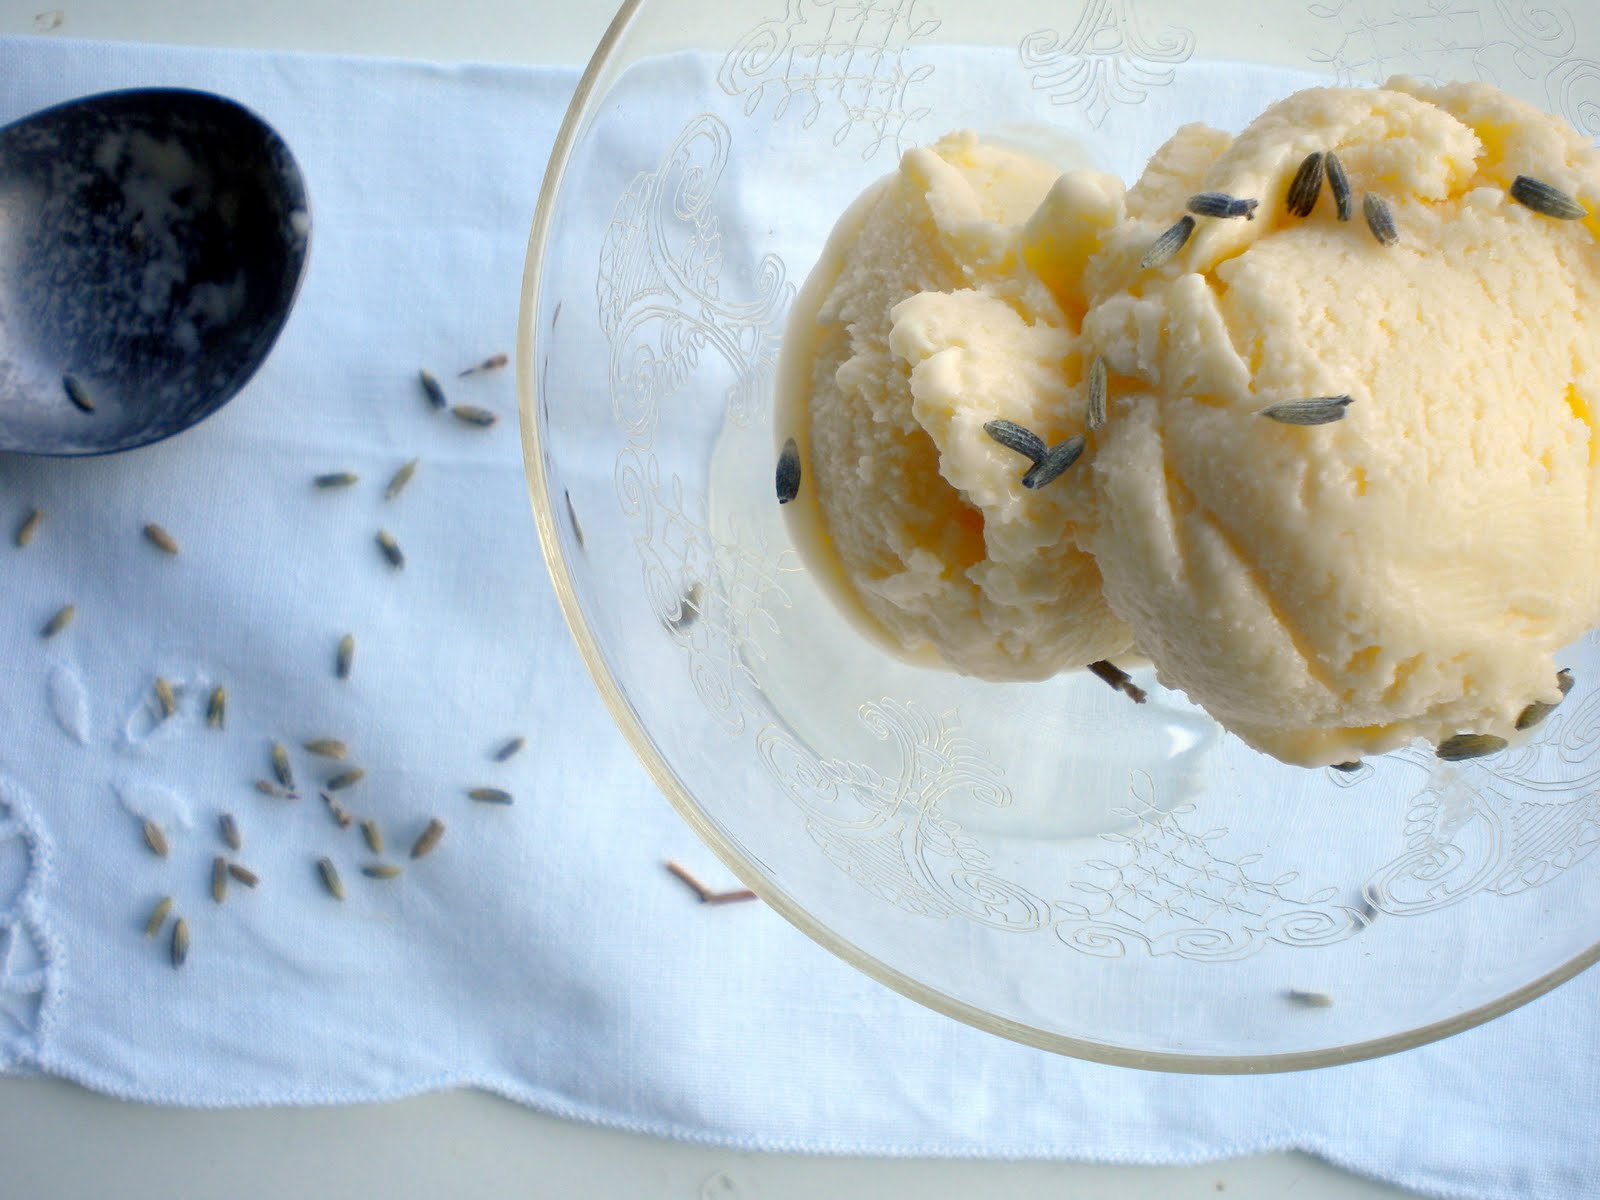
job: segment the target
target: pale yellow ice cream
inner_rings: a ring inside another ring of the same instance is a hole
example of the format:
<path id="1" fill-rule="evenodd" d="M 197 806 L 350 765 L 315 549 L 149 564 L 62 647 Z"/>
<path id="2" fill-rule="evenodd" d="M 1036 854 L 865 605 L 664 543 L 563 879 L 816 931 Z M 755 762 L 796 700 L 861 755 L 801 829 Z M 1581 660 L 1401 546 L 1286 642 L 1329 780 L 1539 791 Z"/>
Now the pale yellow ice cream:
<path id="1" fill-rule="evenodd" d="M 969 133 L 906 153 L 898 171 L 864 195 L 843 218 L 796 303 L 784 347 L 785 434 L 797 430 L 808 483 L 792 508 L 793 528 L 809 563 L 847 599 L 861 605 L 895 652 L 986 678 L 1035 679 L 1123 652 L 1132 639 L 1104 602 L 1095 562 L 1073 542 L 1082 504 L 1064 488 L 1029 493 L 1019 482 L 1028 463 L 984 434 L 986 420 L 1007 417 L 1055 442 L 1083 425 L 1076 321 L 1022 260 L 1022 228 L 1059 173 L 1033 157 L 978 143 Z M 1083 180 L 1084 204 L 1120 207 L 1122 185 L 1110 176 Z"/>
<path id="2" fill-rule="evenodd" d="M 1426 87 L 1400 79 L 1381 89 L 1310 89 L 1273 106 L 1237 137 L 1195 125 L 1178 130 L 1131 189 L 1089 171 L 1051 181 L 1043 166 L 957 137 L 907 156 L 899 173 L 851 210 L 800 307 L 786 352 L 813 364 L 805 448 L 821 535 L 850 591 L 902 647 L 932 647 L 945 664 L 987 678 L 1034 678 L 1124 653 L 1135 641 L 1167 687 L 1181 690 L 1247 743 L 1291 763 L 1319 766 L 1468 732 L 1510 738 L 1525 707 L 1560 699 L 1554 654 L 1600 621 L 1600 440 L 1600 221 L 1554 219 L 1512 201 L 1507 192 L 1517 174 L 1535 176 L 1593 209 L 1600 205 L 1600 154 L 1558 120 L 1483 84 Z M 1074 469 L 1039 492 L 1019 486 L 1024 462 L 982 433 L 985 420 L 1006 416 L 1054 443 L 1085 428 L 1082 377 L 1097 353 L 1109 364 L 1109 416 Z M 1287 213 L 1284 194 L 1304 157 L 1335 150 L 1354 188 L 1351 220 L 1339 221 L 1327 187 L 1308 218 Z M 1200 191 L 1259 200 L 1254 220 L 1197 217 L 1194 235 L 1168 263 L 1144 268 L 1139 260 Z M 1279 424 L 1259 411 L 1283 400 L 1349 395 L 1343 420 L 1313 427 Z M 1362 216 L 1367 191 L 1388 201 L 1399 240 L 1381 245 Z"/>
<path id="3" fill-rule="evenodd" d="M 1468 732 L 1508 736 L 1529 702 L 1558 700 L 1554 653 L 1600 620 L 1600 524 L 1594 415 L 1600 408 L 1600 262 L 1594 221 L 1556 221 L 1511 201 L 1506 188 L 1524 172 L 1589 202 L 1600 200 L 1600 156 L 1560 121 L 1483 84 L 1431 88 L 1398 80 L 1383 88 L 1303 91 L 1268 110 L 1234 141 L 1199 127 L 1181 129 L 1126 198 L 1129 217 L 1078 280 L 1091 296 L 1084 336 L 1111 366 L 1111 418 L 1087 457 L 1097 512 L 1086 541 L 1104 576 L 1106 594 L 1168 686 L 1181 689 L 1244 741 L 1291 763 L 1324 764 Z M 1139 270 L 1140 254 L 1201 190 L 1262 199 L 1256 220 L 1202 220 L 1188 246 L 1163 268 Z M 1305 154 L 1336 150 L 1355 190 L 1354 218 L 1338 222 L 1328 189 L 1306 220 L 1287 214 L 1282 197 Z M 1254 414 L 1273 401 L 1342 394 L 1354 398 L 1344 421 L 1311 428 L 1285 426 Z M 1400 240 L 1382 246 L 1361 217 L 1364 190 L 1388 198 Z"/>

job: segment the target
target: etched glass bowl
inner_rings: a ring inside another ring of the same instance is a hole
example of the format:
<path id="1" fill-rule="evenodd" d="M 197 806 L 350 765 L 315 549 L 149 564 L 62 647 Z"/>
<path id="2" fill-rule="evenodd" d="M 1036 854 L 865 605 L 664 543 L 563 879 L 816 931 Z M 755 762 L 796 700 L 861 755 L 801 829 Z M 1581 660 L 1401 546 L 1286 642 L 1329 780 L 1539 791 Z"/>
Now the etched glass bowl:
<path id="1" fill-rule="evenodd" d="M 1461 7 L 1424 0 L 1232 5 L 1225 21 L 1173 0 L 961 5 L 938 0 L 755 0 L 719 5 L 643 0 L 626 3 L 584 76 L 555 148 L 531 236 L 518 350 L 523 429 L 532 503 L 557 593 L 585 659 L 623 731 L 681 815 L 752 889 L 817 941 L 904 994 L 986 1030 L 1068 1054 L 1141 1067 L 1226 1073 L 1295 1069 L 1391 1053 L 1468 1027 L 1532 999 L 1600 956 L 1600 650 L 1592 635 L 1562 658 L 1580 684 L 1527 748 L 1476 763 L 1443 765 L 1423 746 L 1372 761 L 1353 774 L 1292 769 L 1253 753 L 1172 692 L 1137 708 L 1084 672 L 1037 684 L 991 684 L 895 662 L 862 639 L 801 570 L 773 497 L 772 382 L 787 310 L 839 212 L 908 147 L 960 127 L 1134 178 L 1151 150 L 1188 119 L 1235 128 L 1271 100 L 1313 82 L 1377 83 L 1394 73 L 1491 81 L 1600 134 L 1600 15 L 1556 4 Z"/>

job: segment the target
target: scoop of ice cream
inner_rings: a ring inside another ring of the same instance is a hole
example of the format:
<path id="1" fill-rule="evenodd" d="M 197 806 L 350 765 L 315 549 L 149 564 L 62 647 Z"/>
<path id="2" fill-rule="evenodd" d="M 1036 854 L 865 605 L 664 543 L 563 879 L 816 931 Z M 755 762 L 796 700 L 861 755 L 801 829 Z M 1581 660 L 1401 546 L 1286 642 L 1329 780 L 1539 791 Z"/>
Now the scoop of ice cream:
<path id="1" fill-rule="evenodd" d="M 873 618 L 891 648 L 984 678 L 1040 678 L 1126 651 L 1130 633 L 1107 609 L 1094 560 L 1074 542 L 1085 502 L 1066 485 L 1034 492 L 1020 485 L 1029 462 L 984 433 L 984 424 L 999 417 L 1024 425 L 1052 444 L 1083 428 L 1077 322 L 1084 306 L 1066 275 L 1080 270 L 1099 239 L 1080 236 L 1077 216 L 1107 229 L 1121 218 L 1121 183 L 1093 174 L 1052 190 L 1059 174 L 1042 161 L 958 135 L 906 153 L 897 172 L 866 193 L 843 218 L 796 303 L 783 350 L 779 440 L 796 430 L 810 485 L 787 510 L 811 566 L 832 579 Z M 1048 193 L 1060 221 L 1025 238 L 1022 226 Z M 1024 261 L 1025 243 L 1037 260 L 1055 263 L 1053 290 Z"/>
<path id="2" fill-rule="evenodd" d="M 1126 197 L 1127 219 L 1074 281 L 1089 292 L 1083 338 L 1111 367 L 1111 419 L 1089 447 L 1095 521 L 1078 526 L 1103 575 L 1106 596 L 1168 685 L 1182 690 L 1245 741 L 1291 763 L 1326 764 L 1466 731 L 1508 736 L 1527 704 L 1558 699 L 1554 653 L 1600 620 L 1600 521 L 1594 417 L 1600 410 L 1600 253 L 1596 220 L 1560 221 L 1513 202 L 1507 190 L 1518 173 L 1537 177 L 1593 206 L 1600 201 L 1600 155 L 1561 122 L 1484 84 L 1426 87 L 1399 79 L 1382 89 L 1311 89 L 1271 107 L 1235 140 L 1198 126 L 1180 130 Z M 1186 196 L 1209 190 L 1261 201 L 1254 220 L 1200 218 L 1189 243 L 1166 265 L 1141 270 L 1138 262 L 1155 237 L 1181 215 Z M 1340 221 L 1328 187 L 1307 219 L 1288 214 L 1284 196 L 1303 158 L 1315 151 L 1336 151 L 1353 188 L 1352 220 Z M 1345 419 L 1312 427 L 1281 424 L 1258 413 L 1279 400 L 1349 395 Z M 1370 190 L 1389 203 L 1399 240 L 1384 246 L 1363 221 L 1362 195 Z"/>

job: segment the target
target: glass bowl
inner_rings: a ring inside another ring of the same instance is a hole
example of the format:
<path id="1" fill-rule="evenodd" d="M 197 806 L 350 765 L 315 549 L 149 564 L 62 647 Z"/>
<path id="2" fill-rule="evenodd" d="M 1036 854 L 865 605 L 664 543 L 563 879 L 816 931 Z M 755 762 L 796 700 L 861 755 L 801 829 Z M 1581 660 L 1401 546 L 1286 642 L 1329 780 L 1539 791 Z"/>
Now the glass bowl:
<path id="1" fill-rule="evenodd" d="M 1563 657 L 1579 686 L 1527 747 L 1477 763 L 1443 764 L 1422 746 L 1370 761 L 1353 774 L 1290 768 L 1254 753 L 1141 672 L 1152 702 L 1138 708 L 1083 671 L 1035 684 L 992 684 L 899 662 L 863 638 L 802 569 L 773 496 L 773 384 L 786 313 L 838 214 L 904 150 L 958 127 L 1132 179 L 1167 134 L 1189 119 L 1235 128 L 1271 100 L 1314 82 L 1377 83 L 1396 72 L 1436 79 L 1487 79 L 1600 134 L 1600 15 L 1518 2 L 1468 8 L 1427 0 L 1218 5 L 1136 0 L 963 5 L 937 0 L 629 0 L 581 80 L 556 145 L 532 229 L 519 338 L 521 413 L 531 499 L 556 591 L 583 655 L 618 723 L 664 792 L 702 839 L 772 907 L 831 951 L 912 998 L 993 1033 L 1082 1058 L 1157 1069 L 1254 1073 L 1339 1063 L 1417 1046 L 1510 1010 L 1570 977 L 1600 956 L 1600 690 L 1600 650 L 1592 634 Z"/>

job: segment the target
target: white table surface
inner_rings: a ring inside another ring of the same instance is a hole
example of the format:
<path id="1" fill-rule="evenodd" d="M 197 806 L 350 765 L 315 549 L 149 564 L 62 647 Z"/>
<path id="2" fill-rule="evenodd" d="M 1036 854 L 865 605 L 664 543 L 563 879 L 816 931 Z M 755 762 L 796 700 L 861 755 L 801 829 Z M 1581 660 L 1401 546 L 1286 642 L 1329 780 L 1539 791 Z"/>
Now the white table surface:
<path id="1" fill-rule="evenodd" d="M 820 1196 L 939 1200 L 1115 1197 L 1120 1200 L 1295 1196 L 1296 1200 L 1367 1200 L 1404 1195 L 1296 1154 L 1268 1155 L 1197 1167 L 1175 1168 L 795 1157 L 738 1153 L 674 1143 L 556 1120 L 487 1095 L 468 1092 L 436 1094 L 398 1103 L 330 1109 L 263 1109 L 220 1112 L 160 1109 L 111 1100 L 58 1081 L 0 1079 L 0 1196 L 42 1200 L 115 1195 L 121 1200 L 160 1200 L 209 1194 L 256 1200 L 292 1195 L 384 1196 L 388 1200 L 529 1196 L 661 1198 L 665 1200 L 808 1200 Z M 543 0 L 334 0 L 71 0 L 52 8 L 41 0 L 0 0 L 0 32 L 212 46 L 340 52 L 451 60 L 578 64 L 585 62 L 612 15 L 608 3 Z"/>

